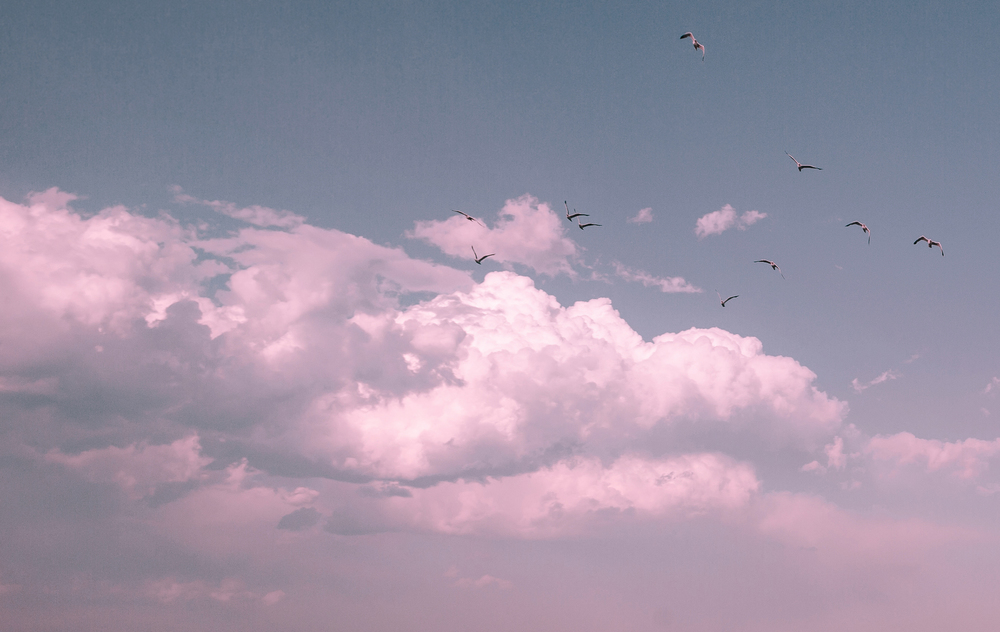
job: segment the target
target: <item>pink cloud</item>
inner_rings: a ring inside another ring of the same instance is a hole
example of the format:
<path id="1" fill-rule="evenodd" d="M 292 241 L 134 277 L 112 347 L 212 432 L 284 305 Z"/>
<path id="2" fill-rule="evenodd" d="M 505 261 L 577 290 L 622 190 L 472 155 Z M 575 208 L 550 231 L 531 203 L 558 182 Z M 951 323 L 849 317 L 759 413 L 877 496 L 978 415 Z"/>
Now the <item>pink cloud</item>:
<path id="1" fill-rule="evenodd" d="M 250 223 L 257 226 L 264 227 L 294 228 L 304 223 L 304 217 L 285 210 L 277 210 L 257 205 L 246 207 L 240 207 L 232 202 L 202 200 L 184 193 L 182 188 L 175 185 L 172 189 L 175 194 L 173 201 L 184 204 L 195 204 L 205 206 L 223 215 Z"/>
<path id="2" fill-rule="evenodd" d="M 639 224 L 644 223 L 648 223 L 653 221 L 653 216 L 651 207 L 640 209 L 636 215 L 626 220 L 630 223 L 634 223 Z"/>
<path id="3" fill-rule="evenodd" d="M 564 217 L 532 196 L 524 195 L 518 198 L 508 200 L 490 229 L 456 214 L 446 220 L 418 221 L 413 230 L 407 232 L 407 237 L 423 240 L 436 246 L 449 255 L 471 261 L 472 246 L 481 254 L 494 253 L 493 261 L 521 264 L 543 274 L 551 276 L 562 274 L 575 275 L 573 265 L 579 258 L 578 246 L 565 233 L 576 225 L 564 222 Z"/>
<path id="4" fill-rule="evenodd" d="M 613 264 L 617 275 L 627 281 L 638 282 L 647 287 L 656 287 L 665 293 L 699 293 L 704 290 L 690 284 L 682 277 L 675 277 L 659 278 L 640 270 L 634 270 L 616 261 Z"/>
<path id="5" fill-rule="evenodd" d="M 989 441 L 971 438 L 954 442 L 943 442 L 938 440 L 922 439 L 908 432 L 901 432 L 893 435 L 879 435 L 871 438 L 864 451 L 873 461 L 890 469 L 881 475 L 891 477 L 896 477 L 905 466 L 915 466 L 927 473 L 941 472 L 961 480 L 969 481 L 979 478 L 988 470 L 990 460 L 1000 452 L 1000 439 Z"/>
<path id="6" fill-rule="evenodd" d="M 860 393 L 866 390 L 872 386 L 880 384 L 890 380 L 894 380 L 898 378 L 899 374 L 892 370 L 888 370 L 866 383 L 861 382 L 856 378 L 852 380 L 852 385 L 856 392 Z"/>
<path id="7" fill-rule="evenodd" d="M 460 481 L 440 484 L 432 488 L 415 490 L 413 499 L 392 499 L 394 520 L 436 532 L 455 534 L 476 534 L 523 538 L 551 538 L 582 533 L 595 522 L 626 514 L 648 519 L 655 517 L 677 520 L 716 511 L 730 511 L 745 506 L 759 487 L 753 468 L 720 454 L 691 454 L 665 459 L 649 459 L 627 454 L 606 466 L 597 458 L 571 458 L 531 473 L 478 482 Z"/>
<path id="8" fill-rule="evenodd" d="M 750 226 L 767 217 L 767 213 L 761 213 L 755 210 L 748 211 L 738 216 L 732 205 L 726 204 L 719 210 L 705 215 L 697 220 L 695 229 L 696 235 L 700 238 L 707 236 L 721 233 L 735 226 L 740 230 L 745 230 Z"/>

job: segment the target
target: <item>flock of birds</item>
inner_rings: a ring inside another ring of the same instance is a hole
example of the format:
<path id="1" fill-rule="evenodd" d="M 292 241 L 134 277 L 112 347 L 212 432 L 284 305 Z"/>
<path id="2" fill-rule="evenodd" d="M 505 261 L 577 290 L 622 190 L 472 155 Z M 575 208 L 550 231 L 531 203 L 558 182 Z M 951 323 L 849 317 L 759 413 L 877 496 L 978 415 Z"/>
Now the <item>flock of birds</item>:
<path id="1" fill-rule="evenodd" d="M 705 61 L 705 48 L 690 31 L 681 35 L 680 39 L 690 38 L 695 50 L 702 52 L 702 61 Z M 944 251 L 941 242 L 932 240 L 922 235 L 912 243 L 926 242 L 929 248 L 936 246 L 941 250 L 941 255 L 944 256 Z M 796 164 L 797 170 L 801 172 L 806 169 L 821 170 L 823 168 L 812 165 L 800 163 L 797 159 L 786 151 L 786 155 Z M 566 212 L 566 219 L 571 222 L 578 217 L 589 217 L 589 214 L 577 212 L 575 208 L 571 214 L 567 201 L 564 201 Z M 852 221 L 844 227 L 859 226 L 868 239 L 868 244 L 871 244 L 871 232 L 867 225 L 859 221 Z M 778 264 L 771 260 L 761 259 L 753 262 L 770 265 L 773 271 L 778 271 L 781 276 L 785 278 Z M 460 214 L 468 220 L 486 227 L 480 220 L 463 211 L 453 209 L 454 213 Z M 479 256 L 472 245 L 473 259 L 476 263 L 481 265 L 483 260 L 496 254 L 492 253 Z M 583 223 L 576 219 L 576 225 L 582 230 L 588 227 L 601 226 L 601 224 L 590 222 Z M 723 299 L 720 293 L 716 290 L 721 306 L 725 307 L 727 302 L 740 296 L 733 295 Z"/>

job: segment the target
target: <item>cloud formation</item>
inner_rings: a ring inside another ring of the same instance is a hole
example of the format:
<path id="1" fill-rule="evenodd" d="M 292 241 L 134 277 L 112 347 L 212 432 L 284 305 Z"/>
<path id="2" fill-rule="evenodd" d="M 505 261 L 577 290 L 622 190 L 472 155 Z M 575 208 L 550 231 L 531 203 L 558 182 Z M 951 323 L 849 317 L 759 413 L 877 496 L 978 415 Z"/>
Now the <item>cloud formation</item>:
<path id="1" fill-rule="evenodd" d="M 573 266 L 578 262 L 580 252 L 575 242 L 568 238 L 566 231 L 576 225 L 564 222 L 564 217 L 546 204 L 527 194 L 515 199 L 508 199 L 489 229 L 456 214 L 446 220 L 417 221 L 414 228 L 406 233 L 407 237 L 423 240 L 437 247 L 446 254 L 462 259 L 471 259 L 473 245 L 481 253 L 495 253 L 493 260 L 497 262 L 520 264 L 542 274 L 553 276 L 560 274 L 575 275 Z"/>
<path id="2" fill-rule="evenodd" d="M 720 210 L 706 214 L 698 219 L 696 223 L 695 232 L 699 238 L 722 233 L 734 226 L 740 230 L 745 230 L 760 220 L 767 217 L 767 213 L 761 213 L 755 210 L 747 211 L 739 216 L 731 205 L 726 204 Z"/>
<path id="3" fill-rule="evenodd" d="M 868 382 L 862 383 L 856 377 L 852 381 L 852 386 L 856 392 L 860 393 L 871 387 L 885 382 L 890 380 L 894 380 L 898 378 L 899 374 L 890 369 L 877 376 Z"/>
<path id="4" fill-rule="evenodd" d="M 642 208 L 635 216 L 628 219 L 627 222 L 639 224 L 652 222 L 653 220 L 652 207 Z"/>
<path id="5" fill-rule="evenodd" d="M 672 277 L 660 278 L 649 274 L 641 270 L 635 270 L 624 265 L 614 260 L 613 264 L 616 274 L 621 278 L 627 281 L 640 283 L 646 287 L 658 287 L 662 293 L 702 293 L 702 289 L 692 285 L 686 281 L 683 277 Z"/>

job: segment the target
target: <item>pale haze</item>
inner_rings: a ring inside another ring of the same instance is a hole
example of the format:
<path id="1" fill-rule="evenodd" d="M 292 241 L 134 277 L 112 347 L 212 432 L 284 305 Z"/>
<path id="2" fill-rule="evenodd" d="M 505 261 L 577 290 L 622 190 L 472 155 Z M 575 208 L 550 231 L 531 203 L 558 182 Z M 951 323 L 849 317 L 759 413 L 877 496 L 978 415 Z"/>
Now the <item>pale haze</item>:
<path id="1" fill-rule="evenodd" d="M 1000 619 L 1000 345 L 997 237 L 1000 226 L 1000 17 L 993 3 L 616 2 L 612 3 L 346 2 L 31 2 L 0 12 L 0 560 L 0 627 L 13 632 L 134 630 L 211 632 L 567 631 L 990 631 Z"/>

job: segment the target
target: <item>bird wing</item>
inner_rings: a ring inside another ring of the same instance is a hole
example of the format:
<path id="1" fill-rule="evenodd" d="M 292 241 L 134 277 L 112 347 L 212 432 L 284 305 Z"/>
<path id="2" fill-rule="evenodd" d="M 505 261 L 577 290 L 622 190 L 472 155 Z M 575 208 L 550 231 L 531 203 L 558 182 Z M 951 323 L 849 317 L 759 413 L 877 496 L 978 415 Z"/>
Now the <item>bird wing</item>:
<path id="1" fill-rule="evenodd" d="M 921 236 L 913 242 L 914 244 L 915 245 L 921 241 L 929 241 L 925 236 Z"/>
<path id="2" fill-rule="evenodd" d="M 725 303 L 733 299 L 738 297 L 740 295 L 735 295 L 729 297 L 722 302 L 722 303 L 724 307 Z"/>
<path id="3" fill-rule="evenodd" d="M 695 38 L 691 32 L 687 32 L 680 36 L 680 39 L 688 38 L 689 37 L 693 39 Z"/>
<path id="4" fill-rule="evenodd" d="M 857 221 L 854 221 L 844 226 L 847 227 L 854 225 L 862 226 L 864 225 Z"/>
<path id="5" fill-rule="evenodd" d="M 799 170 L 805 169 L 809 169 L 822 170 L 822 168 L 817 167 L 810 165 L 800 165 Z"/>
<path id="6" fill-rule="evenodd" d="M 477 260 L 479 259 L 477 254 L 474 248 L 474 246 L 470 247 L 472 248 L 474 254 L 474 258 Z"/>
<path id="7" fill-rule="evenodd" d="M 801 163 L 800 163 L 790 154 L 786 151 L 786 155 L 788 155 L 796 164 L 797 165 L 801 166 Z"/>
<path id="8" fill-rule="evenodd" d="M 459 213 L 467 218 L 471 219 L 471 216 L 464 212 L 459 210 L 453 210 L 453 212 Z"/>

